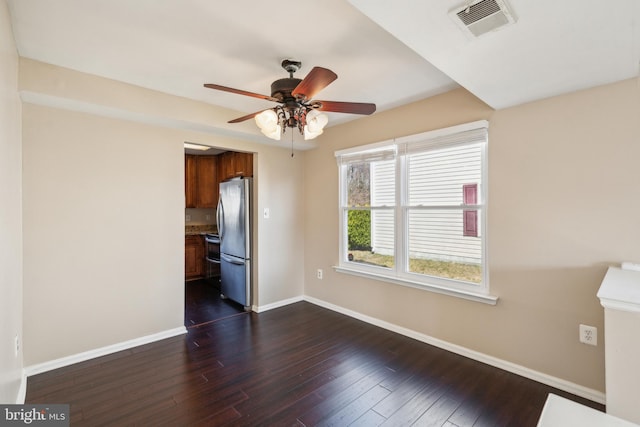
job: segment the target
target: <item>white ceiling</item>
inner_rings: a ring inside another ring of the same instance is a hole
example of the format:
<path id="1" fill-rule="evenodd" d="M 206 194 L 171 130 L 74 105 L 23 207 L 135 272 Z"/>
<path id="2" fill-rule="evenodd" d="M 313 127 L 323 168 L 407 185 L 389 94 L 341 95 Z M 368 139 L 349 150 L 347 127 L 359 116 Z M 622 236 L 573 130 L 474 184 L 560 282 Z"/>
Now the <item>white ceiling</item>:
<path id="1" fill-rule="evenodd" d="M 271 82 L 288 75 L 279 65 L 283 58 L 302 60 L 303 66 L 296 76 L 302 78 L 315 65 L 334 70 L 340 77 L 317 97 L 329 100 L 377 103 L 378 112 L 463 86 L 492 107 L 500 108 L 637 76 L 640 62 L 640 0 L 509 0 L 519 21 L 514 25 L 471 41 L 448 16 L 448 11 L 468 0 L 337 0 L 278 2 L 247 0 L 221 1 L 207 0 L 8 0 L 15 39 L 21 56 L 237 110 L 242 116 L 274 105 L 268 101 L 203 88 L 203 83 L 213 83 L 268 95 Z M 333 125 L 359 116 L 331 114 Z"/>
<path id="2" fill-rule="evenodd" d="M 428 1 L 410 0 L 394 0 L 392 9 L 386 0 L 351 0 L 349 1 L 455 81 L 492 107 L 497 109 L 639 76 L 640 69 L 640 0 L 507 0 L 517 19 L 517 23 L 475 39 L 468 39 L 448 15 L 449 10 L 466 4 L 468 0 L 432 0 Z"/>

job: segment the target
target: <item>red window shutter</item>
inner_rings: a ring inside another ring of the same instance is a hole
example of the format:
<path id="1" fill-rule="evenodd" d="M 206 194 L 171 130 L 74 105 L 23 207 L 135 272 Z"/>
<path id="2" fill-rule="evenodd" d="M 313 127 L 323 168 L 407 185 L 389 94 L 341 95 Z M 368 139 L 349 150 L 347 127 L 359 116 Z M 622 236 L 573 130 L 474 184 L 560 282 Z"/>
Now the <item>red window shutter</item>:
<path id="1" fill-rule="evenodd" d="M 463 203 L 467 205 L 476 204 L 477 204 L 477 184 L 465 184 L 467 185 L 463 185 Z"/>
<path id="2" fill-rule="evenodd" d="M 477 210 L 463 210 L 463 236 L 472 237 L 478 237 L 478 214 Z M 463 203 L 466 205 L 472 205 L 477 204 L 477 184 L 467 184 L 463 186 Z"/>
<path id="3" fill-rule="evenodd" d="M 477 222 L 477 210 L 464 210 L 463 213 L 463 236 L 472 237 L 478 237 Z"/>

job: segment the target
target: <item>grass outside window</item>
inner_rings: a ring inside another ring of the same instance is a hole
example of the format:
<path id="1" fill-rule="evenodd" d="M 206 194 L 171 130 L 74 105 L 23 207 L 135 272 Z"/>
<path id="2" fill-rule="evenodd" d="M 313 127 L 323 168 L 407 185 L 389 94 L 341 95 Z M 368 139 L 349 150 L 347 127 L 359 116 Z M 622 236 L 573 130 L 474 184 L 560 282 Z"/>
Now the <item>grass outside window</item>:
<path id="1" fill-rule="evenodd" d="M 409 270 L 410 272 L 468 282 L 473 283 L 481 283 L 482 279 L 482 270 L 480 265 L 448 261 L 410 258 L 409 263 Z M 349 250 L 350 260 L 355 262 L 389 268 L 393 268 L 394 264 L 394 256 L 376 254 L 369 251 Z"/>

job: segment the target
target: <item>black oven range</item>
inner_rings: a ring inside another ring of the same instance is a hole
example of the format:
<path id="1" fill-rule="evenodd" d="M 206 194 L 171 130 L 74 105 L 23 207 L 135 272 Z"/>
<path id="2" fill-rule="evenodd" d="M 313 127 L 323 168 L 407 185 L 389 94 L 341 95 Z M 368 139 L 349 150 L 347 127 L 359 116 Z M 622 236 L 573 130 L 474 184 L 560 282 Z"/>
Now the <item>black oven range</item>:
<path id="1" fill-rule="evenodd" d="M 207 276 L 208 278 L 220 276 L 220 239 L 218 234 L 208 233 L 205 236 L 205 253 L 207 264 Z"/>

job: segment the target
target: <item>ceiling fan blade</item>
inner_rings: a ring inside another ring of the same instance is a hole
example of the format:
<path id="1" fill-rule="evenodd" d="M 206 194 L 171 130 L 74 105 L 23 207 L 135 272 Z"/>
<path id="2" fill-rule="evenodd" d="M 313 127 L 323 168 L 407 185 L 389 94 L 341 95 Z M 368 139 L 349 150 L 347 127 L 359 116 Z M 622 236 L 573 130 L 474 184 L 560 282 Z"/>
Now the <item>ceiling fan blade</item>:
<path id="1" fill-rule="evenodd" d="M 332 71 L 328 69 L 320 67 L 314 67 L 300 83 L 296 87 L 290 94 L 297 98 L 303 98 L 307 100 L 311 99 L 320 91 L 337 79 L 337 75 Z"/>
<path id="2" fill-rule="evenodd" d="M 368 115 L 370 115 L 376 111 L 376 105 L 371 103 L 342 102 L 332 101 L 326 101 L 314 100 L 310 106 L 322 111 Z"/>
<path id="3" fill-rule="evenodd" d="M 215 84 L 204 84 L 204 87 L 217 90 L 243 95 L 276 102 L 280 102 L 279 100 L 273 97 L 259 94 L 242 90 L 236 89 Z"/>
<path id="4" fill-rule="evenodd" d="M 257 115 L 266 110 L 262 110 L 257 112 L 256 112 L 228 121 L 228 123 L 237 123 L 245 121 L 255 117 Z"/>

